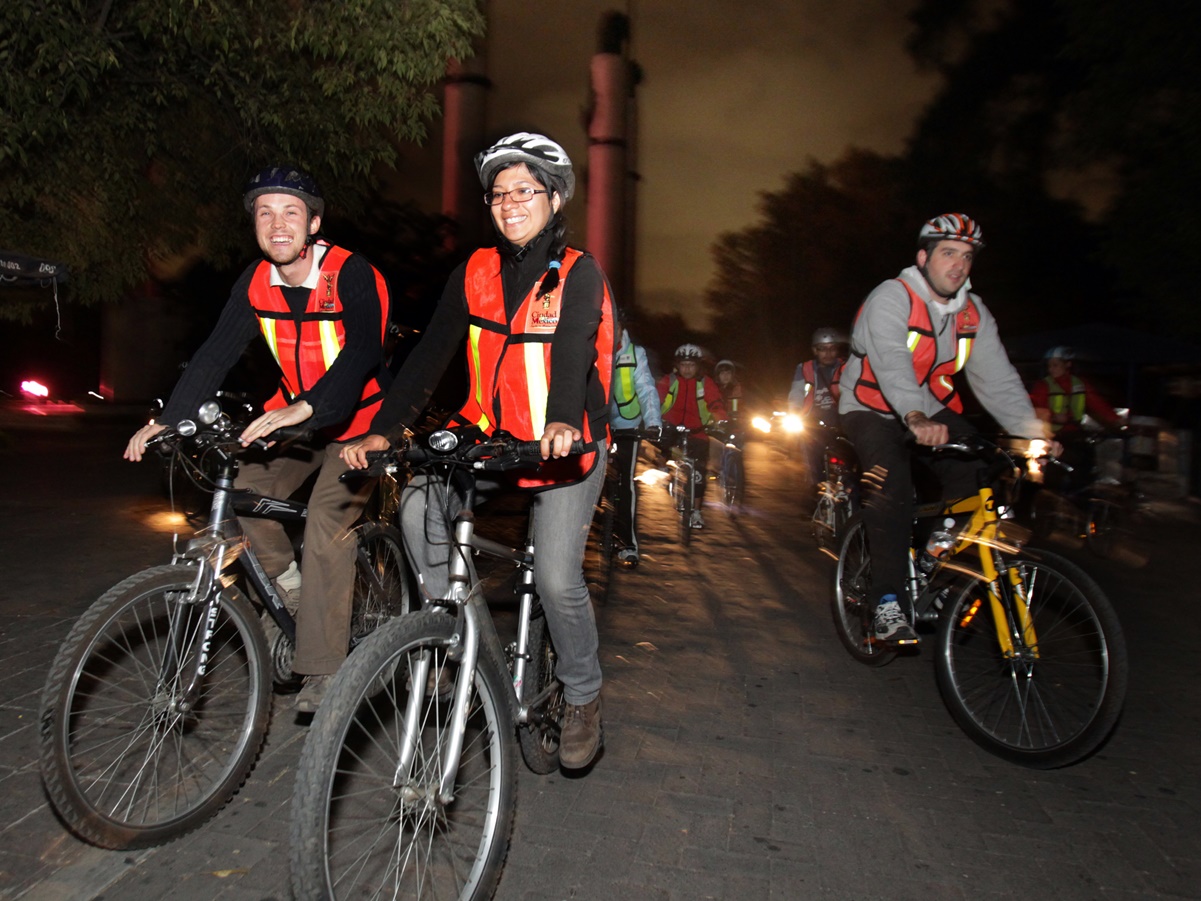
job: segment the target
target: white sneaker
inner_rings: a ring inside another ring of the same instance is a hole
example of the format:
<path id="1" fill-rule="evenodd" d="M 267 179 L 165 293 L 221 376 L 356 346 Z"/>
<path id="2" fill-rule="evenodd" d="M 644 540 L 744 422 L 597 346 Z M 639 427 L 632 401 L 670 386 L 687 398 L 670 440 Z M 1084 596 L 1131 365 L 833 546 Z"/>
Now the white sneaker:
<path id="1" fill-rule="evenodd" d="M 874 633 L 876 638 L 885 641 L 901 642 L 906 641 L 911 642 L 919 639 L 901 609 L 896 598 L 882 599 L 877 608 L 874 619 Z"/>
<path id="2" fill-rule="evenodd" d="M 704 523 L 701 511 L 694 510 L 691 512 L 690 527 L 694 529 L 704 529 Z"/>

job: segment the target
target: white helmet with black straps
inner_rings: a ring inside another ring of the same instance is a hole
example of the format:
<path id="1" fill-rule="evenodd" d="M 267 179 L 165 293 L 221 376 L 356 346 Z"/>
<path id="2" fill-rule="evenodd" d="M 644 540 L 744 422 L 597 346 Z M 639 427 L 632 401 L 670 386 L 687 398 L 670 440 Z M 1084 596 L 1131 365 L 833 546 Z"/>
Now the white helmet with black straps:
<path id="1" fill-rule="evenodd" d="M 965 214 L 953 212 L 937 216 L 924 223 L 919 233 L 918 246 L 925 246 L 929 243 L 944 240 L 962 241 L 981 249 L 984 245 L 980 225 L 971 217 Z"/>
<path id="2" fill-rule="evenodd" d="M 476 155 L 475 164 L 482 186 L 487 190 L 491 188 L 497 172 L 508 166 L 520 163 L 533 164 L 562 182 L 561 196 L 565 204 L 574 193 L 575 179 L 572 163 L 565 150 L 557 143 L 544 135 L 525 132 L 519 132 L 501 139 L 497 143 Z"/>
<path id="3" fill-rule="evenodd" d="M 691 360 L 699 362 L 704 358 L 704 351 L 697 345 L 691 343 L 687 343 L 679 346 L 676 350 L 674 356 L 678 360 Z"/>

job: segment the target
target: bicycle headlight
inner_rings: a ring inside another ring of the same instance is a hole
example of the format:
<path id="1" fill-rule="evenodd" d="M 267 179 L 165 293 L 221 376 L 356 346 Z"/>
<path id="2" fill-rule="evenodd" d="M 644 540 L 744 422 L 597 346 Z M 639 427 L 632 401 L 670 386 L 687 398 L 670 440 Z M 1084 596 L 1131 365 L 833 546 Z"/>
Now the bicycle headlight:
<path id="1" fill-rule="evenodd" d="M 440 453 L 448 453 L 454 450 L 459 444 L 459 436 L 450 430 L 439 430 L 430 434 L 428 440 L 429 448 Z"/>

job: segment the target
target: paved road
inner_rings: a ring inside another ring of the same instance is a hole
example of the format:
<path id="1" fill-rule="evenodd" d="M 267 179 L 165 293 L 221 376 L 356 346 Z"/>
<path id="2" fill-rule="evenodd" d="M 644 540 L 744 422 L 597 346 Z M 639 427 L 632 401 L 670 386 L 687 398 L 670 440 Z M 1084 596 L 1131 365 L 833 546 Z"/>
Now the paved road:
<path id="1" fill-rule="evenodd" d="M 606 680 L 606 752 L 588 778 L 520 776 L 518 822 L 497 899 L 856 899 L 1201 897 L 1201 695 L 1192 632 L 1199 593 L 1186 568 L 1195 556 L 1200 528 L 1188 509 L 1158 519 L 1147 534 L 1156 549 L 1148 566 L 1135 570 L 1115 561 L 1084 561 L 1114 598 L 1131 644 L 1131 682 L 1126 713 L 1110 743 L 1096 756 L 1070 769 L 1042 773 L 1011 766 L 981 751 L 956 729 L 938 698 L 929 654 L 872 671 L 853 662 L 839 647 L 826 613 L 832 563 L 817 553 L 794 512 L 799 480 L 795 465 L 763 447 L 752 447 L 748 461 L 750 510 L 736 522 L 712 506 L 689 553 L 677 547 L 664 491 L 644 491 L 644 563 L 637 571 L 618 573 L 599 617 Z M 286 826 L 295 763 L 305 734 L 285 704 L 276 704 L 266 749 L 245 787 L 217 817 L 192 835 L 150 852 L 120 853 L 90 848 L 67 833 L 48 808 L 37 774 L 35 720 L 39 691 L 54 650 L 76 616 L 106 587 L 142 567 L 164 561 L 168 547 L 153 468 L 118 461 L 129 423 L 97 423 L 87 430 L 11 431 L 0 471 L 0 799 L 0 899 L 287 899 Z"/>

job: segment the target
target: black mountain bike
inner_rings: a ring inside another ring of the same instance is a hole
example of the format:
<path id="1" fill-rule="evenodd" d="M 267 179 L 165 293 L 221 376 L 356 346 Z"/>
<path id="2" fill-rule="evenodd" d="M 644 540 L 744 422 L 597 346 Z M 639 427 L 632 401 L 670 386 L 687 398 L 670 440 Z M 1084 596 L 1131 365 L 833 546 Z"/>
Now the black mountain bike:
<path id="1" fill-rule="evenodd" d="M 305 504 L 235 490 L 242 427 L 223 414 L 215 401 L 202 406 L 197 422 L 185 422 L 153 439 L 159 448 L 198 462 L 198 470 L 214 474 L 208 524 L 165 564 L 132 575 L 104 593 L 78 620 L 58 650 L 44 688 L 40 717 L 41 769 L 48 794 L 64 821 L 82 838 L 103 848 L 126 849 L 152 846 L 188 832 L 216 813 L 237 791 L 253 766 L 266 733 L 272 683 L 290 680 L 295 622 L 243 533 L 236 515 L 265 516 L 282 521 L 304 519 Z M 400 535 L 393 527 L 369 521 L 356 530 L 357 545 L 352 646 L 386 620 L 411 610 L 408 576 Z M 269 642 L 263 621 L 269 620 L 275 635 Z M 267 610 L 263 620 L 251 599 Z"/>

